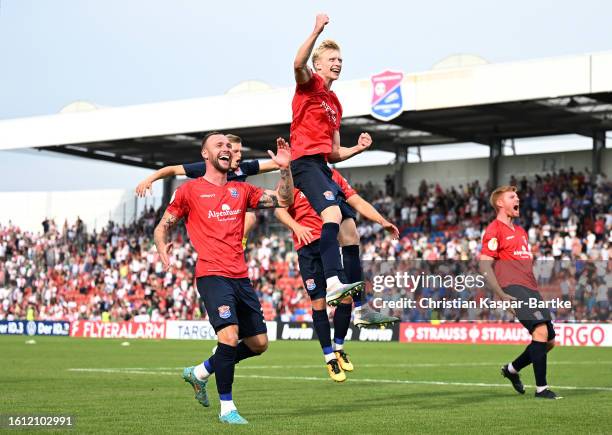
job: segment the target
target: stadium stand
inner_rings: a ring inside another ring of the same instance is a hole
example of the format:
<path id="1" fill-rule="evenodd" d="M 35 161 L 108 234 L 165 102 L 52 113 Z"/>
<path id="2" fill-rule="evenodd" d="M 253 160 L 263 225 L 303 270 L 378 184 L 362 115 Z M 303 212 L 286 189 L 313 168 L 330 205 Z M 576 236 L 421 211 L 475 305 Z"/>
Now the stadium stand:
<path id="1" fill-rule="evenodd" d="M 78 320 L 150 320 L 207 318 L 193 285 L 193 267 L 197 257 L 182 228 L 176 233 L 172 267 L 164 273 L 152 241 L 152 234 L 160 212 L 150 208 L 133 225 L 123 226 L 110 221 L 102 232 L 88 232 L 81 219 L 71 226 L 65 223 L 60 227 L 53 221 L 44 220 L 41 233 L 24 232 L 10 223 L 0 227 L 0 319 Z M 536 260 L 559 260 L 549 267 L 535 267 L 543 292 L 556 291 L 573 301 L 573 309 L 554 313 L 558 321 L 610 320 L 610 283 L 605 281 L 612 249 L 612 184 L 604 175 L 591 179 L 590 173 L 570 170 L 511 181 L 521 192 L 521 224 L 529 229 L 530 246 Z M 494 216 L 488 202 L 489 188 L 475 182 L 445 190 L 422 181 L 418 194 L 391 197 L 393 185 L 388 182 L 386 189 L 372 185 L 356 186 L 363 196 L 398 224 L 402 233 L 400 241 L 387 238 L 376 225 L 360 221 L 358 228 L 362 238 L 362 258 L 367 266 L 369 261 L 450 260 L 475 259 L 479 252 L 482 230 Z M 310 303 L 300 279 L 296 253 L 287 232 L 271 230 L 274 221 L 269 213 L 262 213 L 245 252 L 250 276 L 261 299 L 266 320 L 311 321 Z M 398 310 L 393 313 L 405 321 L 454 320 L 503 320 L 508 315 L 503 311 L 429 310 Z M 452 297 L 447 289 L 418 289 L 413 297 L 429 296 Z M 558 266 L 565 260 L 576 260 L 571 270 Z M 492 296 L 488 291 L 483 290 L 470 295 L 475 298 Z"/>

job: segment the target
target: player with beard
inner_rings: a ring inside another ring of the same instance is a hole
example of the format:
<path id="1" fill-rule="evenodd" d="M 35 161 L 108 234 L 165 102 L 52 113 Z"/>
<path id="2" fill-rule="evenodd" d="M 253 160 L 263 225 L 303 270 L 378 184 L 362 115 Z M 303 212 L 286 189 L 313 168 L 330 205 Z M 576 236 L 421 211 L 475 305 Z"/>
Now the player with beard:
<path id="1" fill-rule="evenodd" d="M 490 197 L 490 203 L 497 213 L 496 219 L 486 228 L 483 238 L 480 259 L 480 268 L 490 287 L 501 300 L 523 302 L 520 307 L 511 311 L 532 336 L 532 341 L 522 353 L 512 362 L 502 367 L 501 374 L 510 381 L 517 393 L 524 394 L 525 390 L 519 375 L 521 369 L 532 363 L 536 382 L 535 398 L 554 399 L 561 399 L 547 386 L 547 354 L 554 346 L 555 333 L 548 308 L 529 308 L 527 304 L 532 300 L 542 300 L 533 271 L 533 256 L 530 250 L 526 231 L 512 221 L 520 216 L 519 208 L 520 202 L 515 186 L 501 186 L 494 190 Z"/>
<path id="2" fill-rule="evenodd" d="M 225 134 L 232 146 L 232 164 L 227 176 L 228 181 L 246 181 L 248 176 L 251 176 L 278 170 L 278 165 L 272 160 L 264 160 L 266 161 L 252 160 L 242 161 L 242 140 L 239 136 L 231 134 Z M 186 163 L 178 165 L 166 166 L 156 171 L 139 183 L 135 190 L 137 196 L 144 197 L 148 192 L 152 192 L 152 184 L 158 180 L 173 176 L 185 175 L 189 178 L 196 178 L 204 176 L 206 169 L 205 162 L 200 161 L 192 163 Z M 256 222 L 256 217 L 254 212 L 247 212 L 245 219 L 245 225 L 243 243 L 243 247 L 246 247 L 246 242 L 249 234 Z"/>
<path id="3" fill-rule="evenodd" d="M 264 190 L 245 182 L 227 181 L 227 175 L 231 167 L 232 154 L 230 142 L 225 135 L 216 132 L 207 134 L 202 143 L 202 156 L 206 164 L 206 172 L 204 176 L 181 185 L 174 194 L 170 203 L 154 233 L 155 243 L 162 262 L 167 270 L 172 244 L 167 242 L 170 230 L 183 218 L 191 241 L 198 255 L 196 266 L 196 280 L 197 288 L 209 314 L 209 320 L 219 338 L 215 354 L 198 366 L 184 368 L 183 379 L 192 385 L 196 393 L 196 399 L 204 406 L 210 406 L 205 387 L 209 377 L 214 372 L 221 405 L 219 421 L 231 424 L 247 424 L 246 420 L 239 414 L 233 401 L 232 390 L 235 364 L 244 359 L 259 355 L 267 349 L 268 342 L 266 326 L 259 300 L 249 280 L 241 243 L 244 227 L 244 218 L 247 208 L 269 208 L 290 206 L 293 201 L 293 183 L 290 167 L 290 149 L 283 139 L 277 139 L 277 154 L 268 151 L 272 159 L 280 167 L 280 181 L 276 190 Z"/>

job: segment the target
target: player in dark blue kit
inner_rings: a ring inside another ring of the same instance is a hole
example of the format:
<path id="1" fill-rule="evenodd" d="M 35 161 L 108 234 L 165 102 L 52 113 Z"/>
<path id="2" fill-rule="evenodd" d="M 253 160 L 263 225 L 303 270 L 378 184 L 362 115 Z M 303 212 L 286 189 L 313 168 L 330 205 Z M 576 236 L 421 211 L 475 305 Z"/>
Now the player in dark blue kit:
<path id="1" fill-rule="evenodd" d="M 279 169 L 278 165 L 272 160 L 266 160 L 261 162 L 257 160 L 243 161 L 241 152 L 242 144 L 241 137 L 231 134 L 226 135 L 232 147 L 232 157 L 231 168 L 227 175 L 228 181 L 238 181 L 242 182 L 246 181 L 247 177 L 263 173 L 274 171 Z M 190 178 L 196 178 L 204 176 L 206 169 L 205 162 L 199 161 L 192 163 L 187 163 L 180 165 L 165 166 L 152 174 L 139 183 L 135 190 L 137 195 L 141 197 L 145 196 L 147 192 L 152 190 L 152 184 L 156 181 L 172 176 L 185 175 Z M 246 247 L 246 242 L 250 231 L 255 224 L 256 220 L 255 214 L 251 212 L 247 212 L 245 219 L 245 223 L 243 243 L 243 247 Z"/>

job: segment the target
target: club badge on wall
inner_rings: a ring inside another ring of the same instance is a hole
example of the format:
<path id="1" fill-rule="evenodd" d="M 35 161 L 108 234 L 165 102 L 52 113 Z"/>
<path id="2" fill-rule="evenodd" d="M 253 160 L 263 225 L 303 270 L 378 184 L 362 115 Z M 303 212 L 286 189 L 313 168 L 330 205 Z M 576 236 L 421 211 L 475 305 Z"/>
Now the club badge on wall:
<path id="1" fill-rule="evenodd" d="M 386 71 L 376 74 L 371 77 L 372 90 L 371 115 L 375 118 L 384 121 L 388 121 L 395 118 L 401 114 L 403 110 L 403 98 L 401 90 L 401 84 L 404 76 L 403 72 L 399 72 L 386 70 Z"/>

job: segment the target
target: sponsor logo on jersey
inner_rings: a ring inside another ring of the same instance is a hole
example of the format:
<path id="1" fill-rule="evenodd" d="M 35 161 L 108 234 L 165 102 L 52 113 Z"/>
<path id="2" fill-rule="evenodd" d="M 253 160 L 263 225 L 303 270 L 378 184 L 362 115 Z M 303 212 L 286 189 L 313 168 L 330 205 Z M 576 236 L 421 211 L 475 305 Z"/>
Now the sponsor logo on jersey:
<path id="1" fill-rule="evenodd" d="M 202 194 L 201 193 L 200 198 L 214 198 L 215 196 L 215 194 L 213 193 L 209 194 Z"/>
<path id="2" fill-rule="evenodd" d="M 337 119 L 336 111 L 324 101 L 321 101 L 321 106 L 325 111 L 328 116 L 329 121 L 334 125 L 336 125 Z"/>
<path id="3" fill-rule="evenodd" d="M 215 218 L 220 221 L 231 220 L 235 220 L 237 215 L 241 215 L 242 209 L 237 209 L 233 210 L 228 204 L 222 204 L 221 211 L 209 210 L 208 214 L 208 218 Z"/>
<path id="4" fill-rule="evenodd" d="M 529 250 L 528 245 L 527 246 L 523 246 L 522 245 L 521 250 L 515 250 L 513 253 L 514 256 L 516 256 L 520 257 L 524 259 L 530 259 L 532 258 L 532 254 Z"/>
<path id="5" fill-rule="evenodd" d="M 226 305 L 223 305 L 218 307 L 219 317 L 223 319 L 227 319 L 231 316 L 231 312 L 230 307 Z"/>

